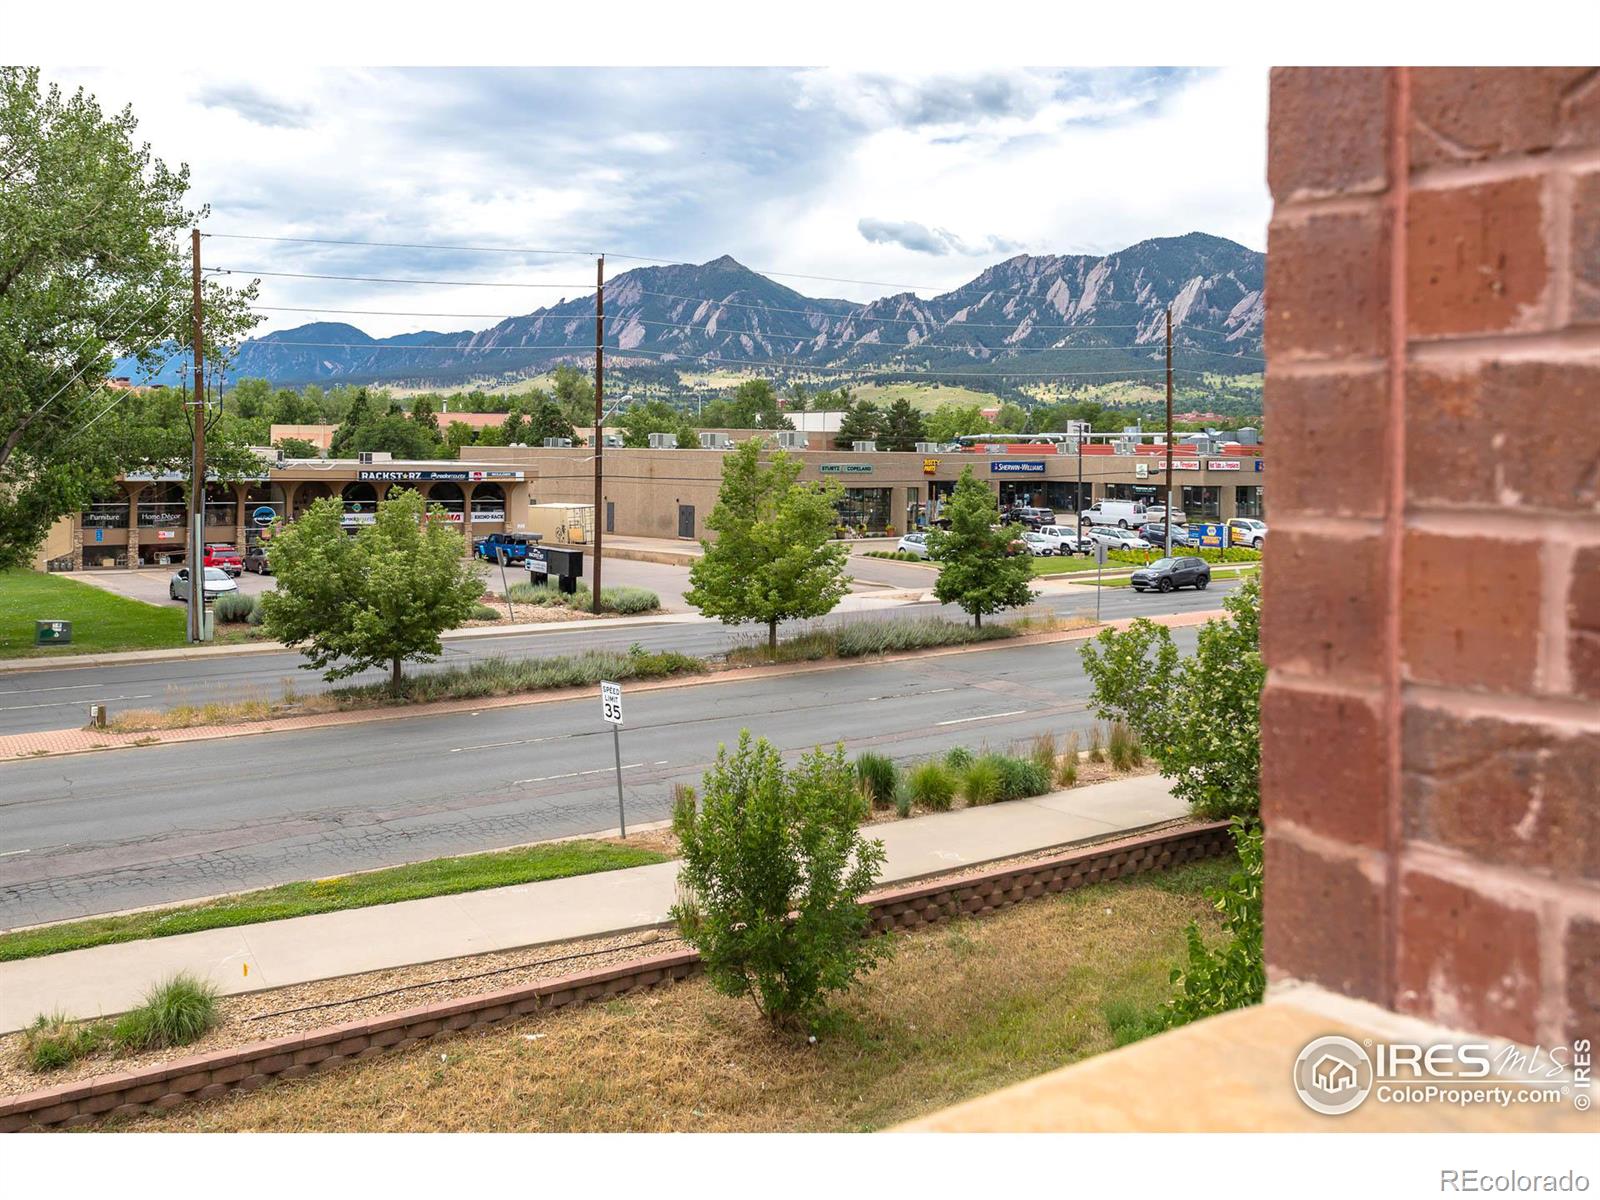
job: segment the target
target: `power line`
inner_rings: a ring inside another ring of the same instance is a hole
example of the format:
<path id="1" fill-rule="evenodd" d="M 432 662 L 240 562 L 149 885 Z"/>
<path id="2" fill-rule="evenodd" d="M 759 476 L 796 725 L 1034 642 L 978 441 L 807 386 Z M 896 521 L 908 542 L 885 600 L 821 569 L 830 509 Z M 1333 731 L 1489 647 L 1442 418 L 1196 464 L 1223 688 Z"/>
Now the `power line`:
<path id="1" fill-rule="evenodd" d="M 1082 372 L 1064 371 L 972 371 L 927 369 L 911 370 L 887 365 L 837 368 L 804 363 L 773 360 L 757 360 L 723 357 L 703 354 L 697 355 L 673 351 L 645 350 L 637 348 L 628 350 L 613 349 L 613 353 L 620 355 L 641 354 L 675 357 L 689 361 L 777 367 L 792 371 L 801 370 L 820 374 L 835 373 L 868 373 L 877 375 L 891 374 L 937 378 L 968 376 L 987 378 L 1029 376 L 1047 377 L 1118 376 L 1159 372 L 1165 368 L 1132 368 L 1127 370 Z"/>
<path id="2" fill-rule="evenodd" d="M 206 271 L 223 274 L 235 274 L 266 277 L 331 280 L 442 286 L 473 286 L 477 287 L 538 288 L 562 290 L 584 290 L 590 285 L 573 283 L 497 282 L 356 276 L 334 274 L 277 272 L 243 268 L 207 267 Z"/>

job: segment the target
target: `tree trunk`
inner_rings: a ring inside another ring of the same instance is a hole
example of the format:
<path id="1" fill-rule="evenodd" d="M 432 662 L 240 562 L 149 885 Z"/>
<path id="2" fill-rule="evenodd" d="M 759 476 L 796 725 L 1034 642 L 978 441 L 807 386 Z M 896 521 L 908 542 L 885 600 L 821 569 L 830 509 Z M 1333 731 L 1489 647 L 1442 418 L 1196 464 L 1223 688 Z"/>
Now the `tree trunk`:
<path id="1" fill-rule="evenodd" d="M 769 652 L 775 656 L 777 649 L 777 636 L 778 622 L 775 618 L 768 621 L 769 627 Z"/>
<path id="2" fill-rule="evenodd" d="M 975 628 L 981 629 L 981 612 L 975 612 L 974 615 Z"/>
<path id="3" fill-rule="evenodd" d="M 402 672 L 402 659 L 396 655 L 392 660 L 391 691 L 398 698 L 401 692 Z"/>

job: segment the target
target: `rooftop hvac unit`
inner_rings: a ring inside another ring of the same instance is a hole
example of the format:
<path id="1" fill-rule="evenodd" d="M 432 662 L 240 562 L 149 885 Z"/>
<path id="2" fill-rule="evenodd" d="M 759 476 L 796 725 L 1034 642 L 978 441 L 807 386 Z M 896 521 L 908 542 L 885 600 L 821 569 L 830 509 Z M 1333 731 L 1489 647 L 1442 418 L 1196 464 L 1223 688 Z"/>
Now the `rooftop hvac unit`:
<path id="1" fill-rule="evenodd" d="M 623 446 L 625 440 L 621 435 L 607 434 L 603 436 L 603 444 L 604 448 L 619 448 Z"/>
<path id="2" fill-rule="evenodd" d="M 802 451 L 807 449 L 809 445 L 809 439 L 803 431 L 783 430 L 776 433 L 778 448 L 785 450 Z"/>
<path id="3" fill-rule="evenodd" d="M 702 449 L 727 450 L 732 448 L 732 439 L 728 434 L 712 432 L 702 432 L 699 436 L 700 445 Z"/>
<path id="4" fill-rule="evenodd" d="M 1007 443 L 994 442 L 981 443 L 981 448 L 985 453 L 992 454 L 1002 454 L 1007 452 Z"/>
<path id="5" fill-rule="evenodd" d="M 571 438 L 561 437 L 545 437 L 542 442 L 543 448 L 570 448 L 574 445 Z"/>
<path id="6" fill-rule="evenodd" d="M 917 442 L 914 447 L 916 453 L 929 454 L 939 453 L 941 450 L 941 443 L 935 442 Z"/>
<path id="7" fill-rule="evenodd" d="M 1131 456 L 1136 454 L 1137 443 L 1134 439 L 1123 438 L 1114 440 L 1112 444 L 1114 454 Z"/>
<path id="8" fill-rule="evenodd" d="M 392 453 L 386 452 L 364 451 L 366 452 L 358 452 L 358 462 L 366 465 L 392 461 Z"/>
<path id="9" fill-rule="evenodd" d="M 852 450 L 855 452 L 877 452 L 876 440 L 857 440 L 852 442 Z"/>
<path id="10" fill-rule="evenodd" d="M 1236 431 L 1235 435 L 1239 444 L 1251 446 L 1260 444 L 1259 431 L 1254 427 L 1242 427 Z"/>
<path id="11" fill-rule="evenodd" d="M 648 435 L 648 444 L 650 449 L 674 449 L 677 445 L 677 435 L 669 432 L 653 432 Z"/>

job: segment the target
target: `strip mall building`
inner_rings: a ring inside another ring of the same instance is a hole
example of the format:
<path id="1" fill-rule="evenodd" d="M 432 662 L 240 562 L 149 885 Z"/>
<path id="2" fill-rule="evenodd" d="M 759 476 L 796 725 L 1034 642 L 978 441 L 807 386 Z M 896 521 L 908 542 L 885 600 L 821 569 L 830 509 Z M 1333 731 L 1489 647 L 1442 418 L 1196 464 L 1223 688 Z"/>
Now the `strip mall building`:
<path id="1" fill-rule="evenodd" d="M 286 460 L 252 480 L 208 484 L 206 540 L 249 548 L 279 519 L 293 519 L 319 498 L 338 496 L 345 505 L 345 524 L 353 529 L 371 521 L 375 505 L 395 487 L 414 487 L 472 536 L 531 528 L 531 504 L 593 504 L 593 451 L 589 448 L 473 447 L 473 461 Z M 898 533 L 927 524 L 967 467 L 994 489 L 1001 504 L 1031 504 L 1069 514 L 1099 499 L 1159 500 L 1167 458 L 1161 445 L 1085 445 L 1081 458 L 1074 446 L 1008 444 L 941 453 L 807 449 L 794 451 L 804 461 L 803 480 L 834 480 L 844 488 L 840 523 L 878 533 Z M 187 520 L 186 487 L 180 474 L 126 476 L 119 492 L 54 528 L 38 563 L 56 570 L 162 566 L 185 561 Z M 667 538 L 701 538 L 718 493 L 725 450 L 607 448 L 604 453 L 603 518 L 605 532 Z M 1191 519 L 1265 516 L 1263 448 L 1230 443 L 1205 451 L 1181 445 L 1173 457 L 1174 484 Z"/>

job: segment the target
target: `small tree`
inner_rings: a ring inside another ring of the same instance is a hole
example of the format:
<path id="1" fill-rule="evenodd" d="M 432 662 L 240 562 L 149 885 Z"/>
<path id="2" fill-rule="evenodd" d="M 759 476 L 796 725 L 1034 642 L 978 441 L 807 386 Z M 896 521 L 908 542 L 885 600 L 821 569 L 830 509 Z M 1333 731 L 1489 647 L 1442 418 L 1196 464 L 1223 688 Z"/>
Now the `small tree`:
<path id="1" fill-rule="evenodd" d="M 797 484 L 801 461 L 778 451 L 765 466 L 760 460 L 761 444 L 752 438 L 726 456 L 719 499 L 706 523 L 718 535 L 716 541 L 702 540 L 705 553 L 691 566 L 686 602 L 729 625 L 758 620 L 768 624 L 768 646 L 775 651 L 780 620 L 821 616 L 832 610 L 849 589 L 843 570 L 848 548 L 832 540 L 839 488 L 832 484 Z"/>
<path id="2" fill-rule="evenodd" d="M 1263 949 L 1263 833 L 1260 825 L 1235 817 L 1232 830 L 1241 867 L 1224 885 L 1206 890 L 1206 895 L 1220 915 L 1227 940 L 1213 948 L 1205 942 L 1197 922 L 1191 922 L 1186 931 L 1187 961 L 1184 967 L 1172 969 L 1171 979 L 1177 990 L 1167 1006 L 1164 1020 L 1169 1027 L 1261 1002 L 1266 985 Z"/>
<path id="3" fill-rule="evenodd" d="M 926 440 L 924 416 L 907 399 L 902 398 L 895 401 L 884 416 L 882 426 L 883 449 L 893 451 L 912 451 L 917 442 Z"/>
<path id="4" fill-rule="evenodd" d="M 1021 536 L 1020 527 L 1000 525 L 996 497 L 967 467 L 942 512 L 951 524 L 949 530 L 931 530 L 928 539 L 929 554 L 941 565 L 934 592 L 940 603 L 955 603 L 974 618 L 975 626 L 981 627 L 982 615 L 1030 603 L 1034 595 L 1029 585 L 1033 574 L 1029 556 L 1012 553 L 1012 546 Z"/>
<path id="5" fill-rule="evenodd" d="M 378 665 L 390 666 L 392 691 L 399 694 L 404 660 L 431 661 L 443 652 L 439 634 L 468 620 L 483 590 L 475 565 L 464 557 L 465 539 L 441 520 L 426 521 L 421 495 L 408 489 L 378 504 L 374 523 L 352 538 L 341 528 L 342 502 L 333 497 L 320 500 L 273 539 L 268 558 L 278 586 L 262 596 L 263 624 L 269 634 L 288 645 L 301 647 L 310 668 L 322 670 L 326 679 L 339 679 Z"/>
<path id="6" fill-rule="evenodd" d="M 288 459 L 314 459 L 322 457 L 320 447 L 307 440 L 294 437 L 284 437 L 279 439 L 274 443 L 274 447 L 283 453 Z"/>
<path id="7" fill-rule="evenodd" d="M 830 753 L 815 749 L 787 773 L 776 748 L 742 730 L 736 751 L 722 747 L 704 779 L 701 806 L 680 805 L 673 820 L 684 860 L 679 876 L 685 897 L 670 910 L 685 939 L 700 952 L 711 984 L 726 995 L 749 997 L 773 1026 L 792 1032 L 816 1029 L 830 994 L 849 988 L 889 950 L 886 938 L 866 938 L 869 911 L 858 901 L 874 884 L 885 860 L 882 842 L 863 840 L 857 826 L 860 802 L 853 771 L 840 746 Z"/>
<path id="8" fill-rule="evenodd" d="M 1197 815 L 1210 819 L 1238 817 L 1254 820 L 1259 812 L 1260 737 L 1260 696 L 1265 674 L 1259 648 L 1260 600 L 1259 580 L 1252 578 L 1223 602 L 1228 618 L 1209 621 L 1200 629 L 1195 656 L 1181 658 L 1168 628 L 1140 618 L 1125 630 L 1106 630 L 1080 650 L 1084 667 L 1091 680 L 1096 714 L 1104 719 L 1121 717 L 1134 729 L 1163 774 L 1171 780 L 1173 794 L 1188 802 Z"/>
<path id="9" fill-rule="evenodd" d="M 847 407 L 841 419 L 840 427 L 835 436 L 835 447 L 841 449 L 850 449 L 856 440 L 876 440 L 883 432 L 884 415 L 875 405 L 863 399 L 852 407 Z"/>

